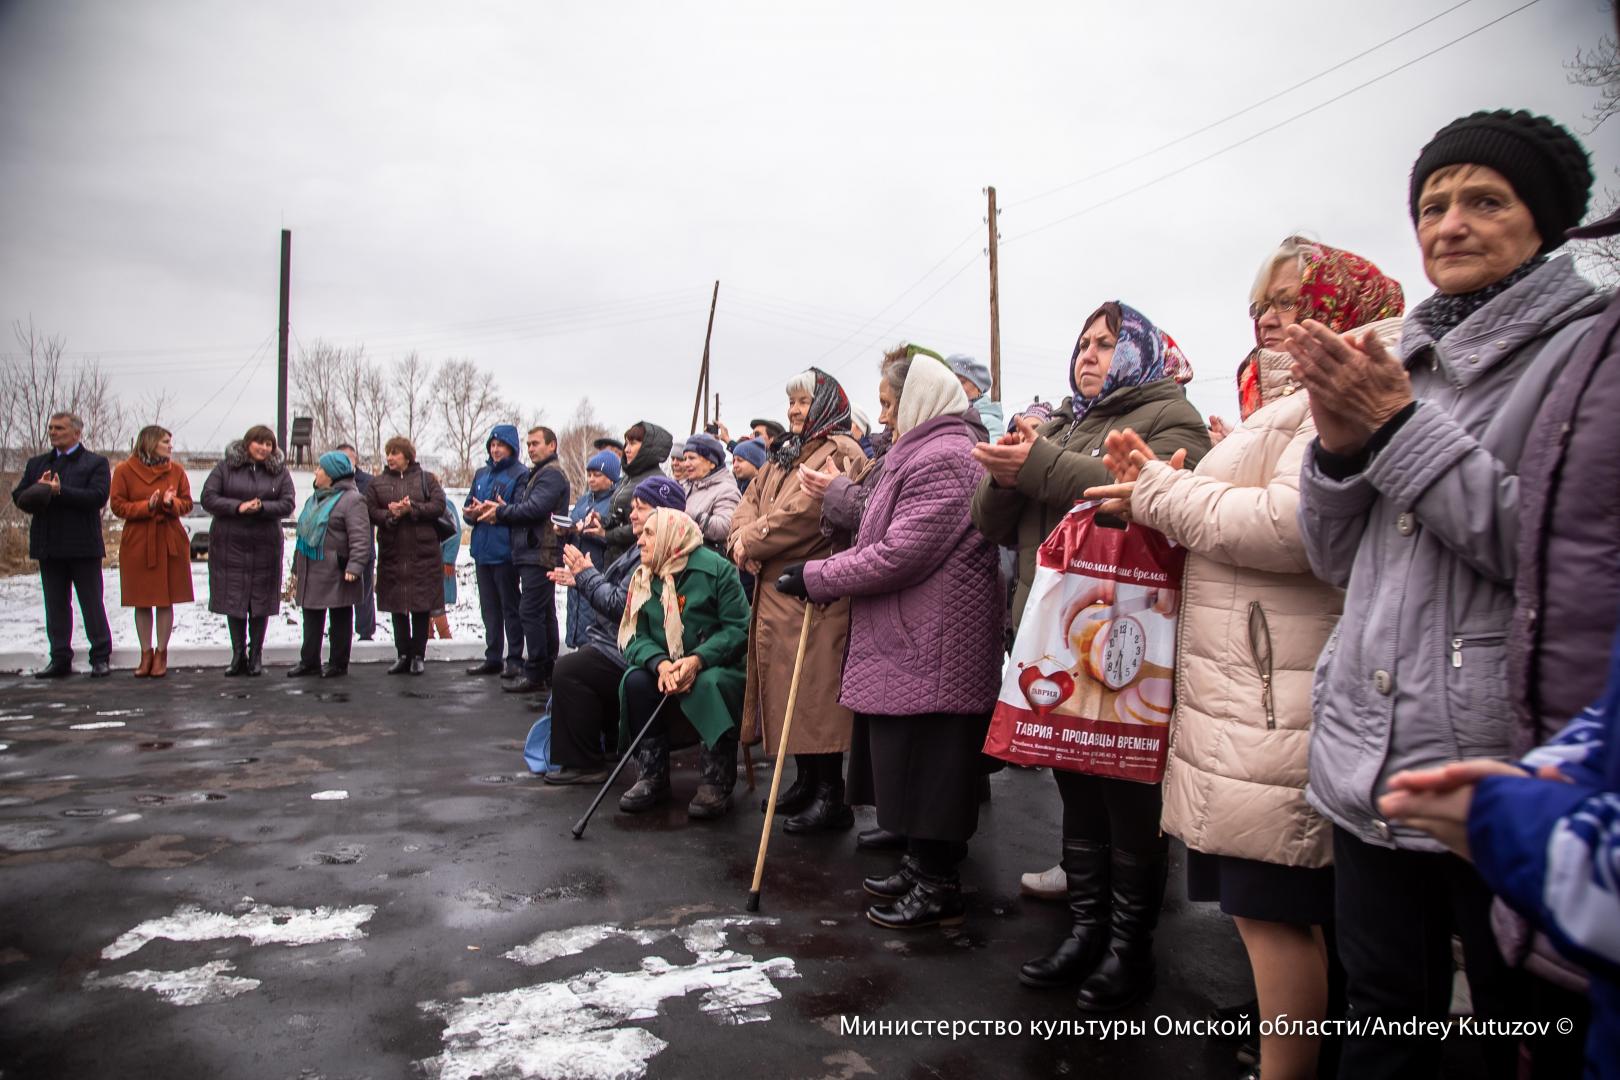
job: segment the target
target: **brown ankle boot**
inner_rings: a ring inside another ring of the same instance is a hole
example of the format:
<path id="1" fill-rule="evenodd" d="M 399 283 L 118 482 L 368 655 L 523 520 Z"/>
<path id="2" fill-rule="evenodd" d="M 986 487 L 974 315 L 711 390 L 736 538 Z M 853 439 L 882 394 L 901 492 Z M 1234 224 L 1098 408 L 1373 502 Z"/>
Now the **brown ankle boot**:
<path id="1" fill-rule="evenodd" d="M 154 650 L 148 676 L 155 678 L 163 677 L 167 670 L 167 648 Z"/>
<path id="2" fill-rule="evenodd" d="M 151 673 L 155 654 L 153 649 L 142 649 L 142 654 L 140 662 L 134 672 L 134 677 L 148 677 Z"/>

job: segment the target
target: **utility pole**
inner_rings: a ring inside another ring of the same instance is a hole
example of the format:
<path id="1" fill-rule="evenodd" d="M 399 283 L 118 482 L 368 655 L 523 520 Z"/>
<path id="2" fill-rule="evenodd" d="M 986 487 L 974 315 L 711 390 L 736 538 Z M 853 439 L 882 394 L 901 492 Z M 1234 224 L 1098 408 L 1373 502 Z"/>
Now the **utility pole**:
<path id="1" fill-rule="evenodd" d="M 987 189 L 988 205 L 990 304 L 990 371 L 992 382 L 990 394 L 992 401 L 999 402 L 1001 398 L 1000 369 L 998 261 L 998 213 L 996 205 L 996 189 L 992 185 Z"/>
<path id="2" fill-rule="evenodd" d="M 714 395 L 714 406 L 713 421 L 718 424 L 721 420 L 721 411 L 720 406 L 721 398 L 717 391 Z"/>
<path id="3" fill-rule="evenodd" d="M 278 336 L 277 413 L 277 447 L 284 455 L 287 451 L 288 419 L 288 393 L 289 371 L 288 362 L 289 304 L 291 232 L 284 228 L 281 233 L 280 289 Z"/>
<path id="4" fill-rule="evenodd" d="M 718 279 L 714 284 L 697 389 L 691 423 L 691 431 L 694 435 L 699 430 L 698 423 L 699 411 L 702 410 L 705 427 L 708 422 L 708 399 L 711 339 L 717 301 L 719 283 Z"/>

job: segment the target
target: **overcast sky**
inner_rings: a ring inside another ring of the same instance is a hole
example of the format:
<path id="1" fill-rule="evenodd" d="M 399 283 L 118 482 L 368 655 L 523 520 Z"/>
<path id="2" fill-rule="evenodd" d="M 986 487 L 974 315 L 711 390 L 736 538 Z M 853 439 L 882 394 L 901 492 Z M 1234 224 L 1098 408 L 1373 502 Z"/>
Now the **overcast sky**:
<path id="1" fill-rule="evenodd" d="M 792 11 L 762 3 L 276 3 L 41 0 L 0 4 L 0 315 L 64 337 L 70 358 L 97 357 L 129 398 L 164 384 L 181 447 L 216 447 L 257 421 L 273 423 L 279 229 L 293 230 L 292 326 L 299 342 L 363 343 L 374 358 L 470 356 L 493 370 L 513 399 L 561 424 L 585 394 L 615 429 L 644 417 L 687 431 L 712 283 L 721 281 L 711 377 L 728 423 L 784 413 L 782 383 L 813 362 L 833 371 L 874 414 L 880 347 L 898 339 L 989 357 L 983 185 L 995 183 L 1001 202 L 1001 320 L 1005 400 L 1062 397 L 1077 323 L 1103 299 L 1125 299 L 1178 338 L 1198 373 L 1191 397 L 1204 412 L 1236 413 L 1231 373 L 1252 343 L 1246 293 L 1258 263 L 1287 233 L 1301 230 L 1369 257 L 1404 284 L 1410 304 L 1428 295 L 1406 208 L 1406 179 L 1417 150 L 1444 123 L 1479 108 L 1527 108 L 1562 121 L 1587 142 L 1601 187 L 1618 187 L 1620 119 L 1588 136 L 1594 92 L 1568 83 L 1563 63 L 1613 29 L 1601 0 L 1441 0 L 1376 0 L 1314 8 L 1293 3 L 819 3 Z"/>

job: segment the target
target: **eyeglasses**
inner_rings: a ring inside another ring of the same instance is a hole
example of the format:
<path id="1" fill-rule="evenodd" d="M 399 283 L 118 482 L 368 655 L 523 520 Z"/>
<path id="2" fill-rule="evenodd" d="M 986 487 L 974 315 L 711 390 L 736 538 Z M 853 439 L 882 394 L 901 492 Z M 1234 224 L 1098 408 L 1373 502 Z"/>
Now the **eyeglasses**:
<path id="1" fill-rule="evenodd" d="M 1302 300 L 1296 295 L 1292 296 L 1284 294 L 1267 298 L 1255 303 L 1251 303 L 1248 309 L 1251 320 L 1257 321 L 1273 308 L 1283 315 L 1292 314 L 1299 306 Z"/>

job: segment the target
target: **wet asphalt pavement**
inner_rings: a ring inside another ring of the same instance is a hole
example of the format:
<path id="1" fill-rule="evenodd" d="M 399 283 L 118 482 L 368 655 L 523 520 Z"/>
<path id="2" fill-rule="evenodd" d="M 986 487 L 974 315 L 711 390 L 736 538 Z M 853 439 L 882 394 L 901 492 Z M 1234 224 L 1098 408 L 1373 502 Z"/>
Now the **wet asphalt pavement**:
<path id="1" fill-rule="evenodd" d="M 1055 862 L 1059 800 L 1044 772 L 1000 772 L 963 874 L 970 916 L 960 931 L 883 932 L 865 922 L 861 876 L 891 867 L 892 856 L 853 852 L 853 836 L 773 837 L 759 922 L 728 925 L 711 920 L 742 916 L 762 819 L 757 791 L 718 823 L 688 823 L 683 807 L 697 783 L 693 751 L 676 755 L 674 804 L 643 816 L 620 815 L 611 795 L 579 843 L 568 832 L 593 790 L 548 786 L 526 773 L 520 743 L 538 709 L 449 664 L 431 664 L 425 677 L 387 677 L 381 665 L 358 666 L 348 679 L 223 678 L 217 670 L 174 670 L 164 681 L 0 679 L 0 1077 L 349 1078 L 645 1075 L 656 1077 L 1046 1077 L 1125 1067 L 1150 1076 L 1233 1077 L 1232 1048 L 1193 1036 L 1041 1039 L 1031 1022 L 1078 1019 L 1070 992 L 1037 993 L 1017 985 L 1017 968 L 1062 932 L 1062 907 L 1018 897 L 1017 874 Z M 1249 994 L 1243 951 L 1228 921 L 1211 908 L 1185 903 L 1178 850 L 1159 940 L 1159 991 L 1124 1019 L 1195 1018 Z M 900 1037 L 841 1033 L 840 1016 L 873 1020 L 1020 1020 L 1022 1037 Z M 197 1004 L 141 987 L 189 979 Z M 524 961 L 507 954 L 538 940 L 570 943 Z M 693 946 L 693 925 L 720 927 L 720 940 Z"/>

